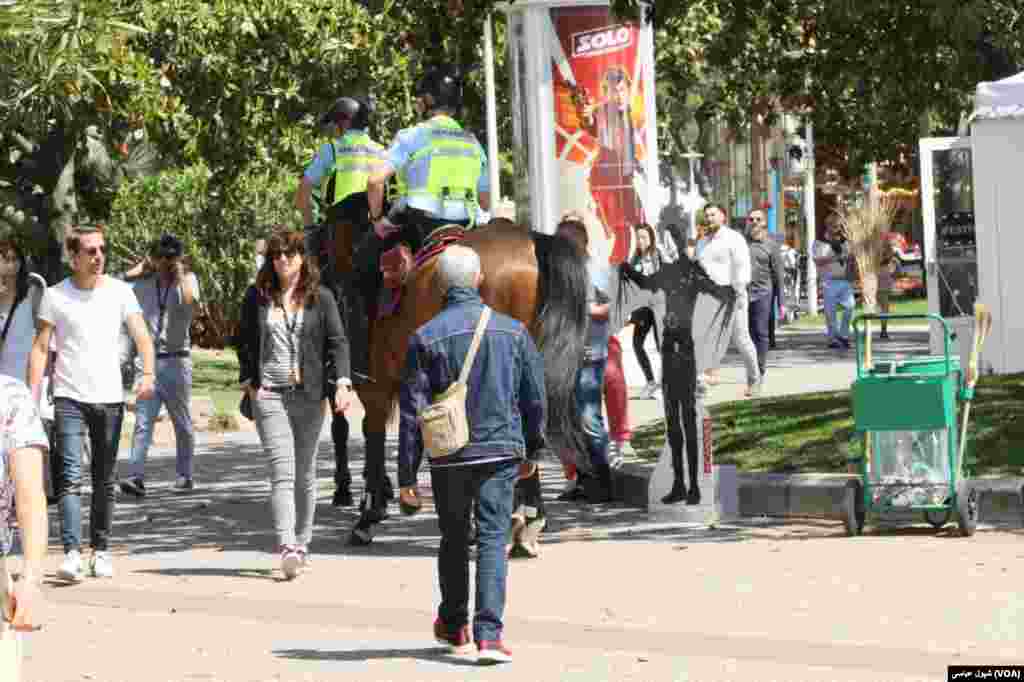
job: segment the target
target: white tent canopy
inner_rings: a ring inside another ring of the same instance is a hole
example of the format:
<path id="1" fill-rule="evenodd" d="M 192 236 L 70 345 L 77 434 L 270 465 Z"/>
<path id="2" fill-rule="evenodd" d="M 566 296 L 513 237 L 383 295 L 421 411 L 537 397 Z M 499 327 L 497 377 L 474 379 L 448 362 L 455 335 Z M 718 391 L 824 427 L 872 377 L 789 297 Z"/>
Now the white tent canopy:
<path id="1" fill-rule="evenodd" d="M 1018 262 L 1024 243 L 1024 232 L 1020 216 L 1024 215 L 1024 194 L 1021 190 L 1020 170 L 1024 165 L 1024 73 L 1001 81 L 978 84 L 975 113 L 971 131 L 971 140 L 978 269 L 978 300 L 988 306 L 994 317 L 994 329 L 983 353 L 983 369 L 1002 373 L 1024 372 L 1024 310 L 1019 303 L 1019 292 L 1024 291 L 1024 270 Z"/>
<path id="2" fill-rule="evenodd" d="M 998 118 L 1024 118 L 1024 72 L 996 82 L 982 82 L 977 85 L 976 94 L 975 109 L 972 119 L 981 118 L 985 119 Z"/>

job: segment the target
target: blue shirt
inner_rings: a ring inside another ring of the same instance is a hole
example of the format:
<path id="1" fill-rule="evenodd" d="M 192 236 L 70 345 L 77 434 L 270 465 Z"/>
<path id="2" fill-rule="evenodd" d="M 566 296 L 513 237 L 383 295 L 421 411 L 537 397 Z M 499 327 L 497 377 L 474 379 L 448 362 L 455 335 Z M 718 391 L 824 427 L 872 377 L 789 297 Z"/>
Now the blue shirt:
<path id="1" fill-rule="evenodd" d="M 386 154 L 387 162 L 395 172 L 400 172 L 409 162 L 413 155 L 430 144 L 430 131 L 425 122 L 416 126 L 400 130 Z M 399 212 L 407 207 L 422 210 L 441 219 L 459 221 L 464 221 L 469 217 L 464 207 L 455 207 L 444 210 L 426 197 L 402 197 L 393 207 L 393 212 Z M 477 194 L 490 193 L 490 183 L 487 156 L 482 146 L 478 144 L 481 161 L 480 175 L 477 184 Z"/>
<path id="2" fill-rule="evenodd" d="M 587 339 L 584 351 L 584 360 L 601 360 L 606 358 L 610 331 L 610 319 L 596 319 L 589 316 L 589 307 L 594 304 L 605 304 L 611 302 L 611 278 L 612 272 L 610 267 L 591 261 L 588 268 L 590 279 L 590 292 L 588 296 L 588 326 Z"/>

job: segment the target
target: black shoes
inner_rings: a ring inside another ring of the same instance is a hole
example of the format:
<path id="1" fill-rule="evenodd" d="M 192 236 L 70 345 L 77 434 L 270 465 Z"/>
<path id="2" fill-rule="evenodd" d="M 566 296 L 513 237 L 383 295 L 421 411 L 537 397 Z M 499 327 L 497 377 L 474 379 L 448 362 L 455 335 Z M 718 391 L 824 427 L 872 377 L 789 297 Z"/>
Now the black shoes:
<path id="1" fill-rule="evenodd" d="M 687 498 L 687 490 L 685 484 L 680 480 L 676 479 L 673 484 L 672 488 L 668 494 L 661 498 L 661 502 L 664 504 L 676 504 Z"/>
<path id="2" fill-rule="evenodd" d="M 141 478 L 128 478 L 120 481 L 120 490 L 126 494 L 139 498 L 145 497 L 145 489 L 143 481 Z"/>
<path id="3" fill-rule="evenodd" d="M 665 496 L 661 500 L 663 504 L 675 504 L 685 500 L 687 505 L 695 505 L 699 504 L 701 500 L 701 496 L 699 488 L 695 484 L 688 490 L 683 482 L 678 479 L 674 481 L 671 491 Z"/>
<path id="4" fill-rule="evenodd" d="M 348 487 L 336 489 L 333 495 L 331 505 L 334 507 L 350 507 L 355 503 L 351 492 Z"/>

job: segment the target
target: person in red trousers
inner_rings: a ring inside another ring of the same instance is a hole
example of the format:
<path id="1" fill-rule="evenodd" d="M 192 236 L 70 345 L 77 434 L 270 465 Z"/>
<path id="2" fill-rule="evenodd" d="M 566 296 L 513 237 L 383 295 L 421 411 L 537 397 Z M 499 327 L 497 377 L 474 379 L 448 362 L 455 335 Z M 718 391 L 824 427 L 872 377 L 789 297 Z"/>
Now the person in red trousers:
<path id="1" fill-rule="evenodd" d="M 618 337 L 612 334 L 609 339 L 607 361 L 604 379 L 604 396 L 613 450 L 609 458 L 611 467 L 616 468 L 621 465 L 625 457 L 632 456 L 635 452 L 631 444 L 631 430 L 629 416 L 629 396 L 623 368 L 623 350 Z"/>

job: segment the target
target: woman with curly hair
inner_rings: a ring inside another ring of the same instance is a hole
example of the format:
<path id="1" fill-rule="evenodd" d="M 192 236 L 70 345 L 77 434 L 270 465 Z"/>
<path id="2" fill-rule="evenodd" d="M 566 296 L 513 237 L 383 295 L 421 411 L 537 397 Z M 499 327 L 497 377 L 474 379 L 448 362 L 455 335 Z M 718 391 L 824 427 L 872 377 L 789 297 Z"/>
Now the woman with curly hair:
<path id="1" fill-rule="evenodd" d="M 286 579 L 294 579 L 307 564 L 316 504 L 316 453 L 324 417 L 323 400 L 333 394 L 336 411 L 345 412 L 352 400 L 347 341 L 333 294 L 321 284 L 315 263 L 306 257 L 302 231 L 276 231 L 266 241 L 266 258 L 253 285 L 248 289 L 242 306 L 238 350 L 243 401 L 248 400 L 268 463 L 271 486 L 271 512 L 281 557 L 281 568 Z"/>

